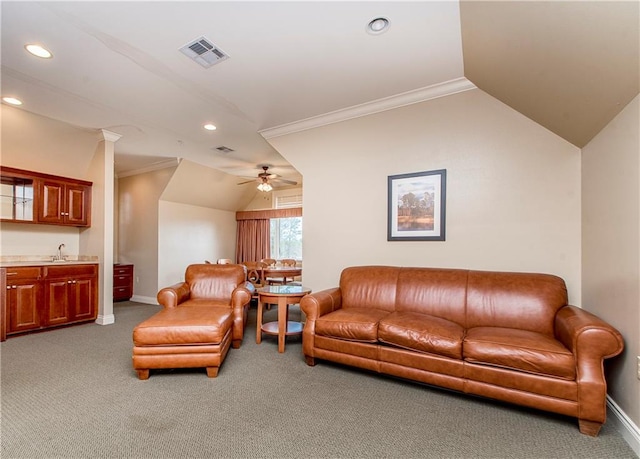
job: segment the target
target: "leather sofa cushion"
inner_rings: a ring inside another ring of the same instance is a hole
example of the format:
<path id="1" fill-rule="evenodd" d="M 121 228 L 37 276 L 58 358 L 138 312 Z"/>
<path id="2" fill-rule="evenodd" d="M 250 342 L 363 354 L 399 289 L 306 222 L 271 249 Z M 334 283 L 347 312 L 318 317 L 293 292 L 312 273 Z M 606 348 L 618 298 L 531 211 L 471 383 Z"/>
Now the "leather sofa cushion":
<path id="1" fill-rule="evenodd" d="M 378 324 L 380 320 L 389 315 L 389 312 L 382 310 L 370 308 L 350 308 L 346 309 L 340 309 L 325 315 L 316 320 L 315 331 L 317 335 L 349 340 L 368 342 L 374 343 L 378 341 Z"/>
<path id="2" fill-rule="evenodd" d="M 420 313 L 442 318 L 456 323 L 461 326 L 465 326 L 465 318 L 468 271 L 457 269 L 419 268 L 401 268 L 399 275 L 397 289 L 396 311 L 408 311 Z"/>
<path id="3" fill-rule="evenodd" d="M 462 345 L 464 334 L 464 330 L 460 325 L 445 319 L 413 312 L 394 312 L 381 320 L 378 329 L 378 339 L 385 343 L 409 349 L 458 359 L 462 359 Z"/>
<path id="4" fill-rule="evenodd" d="M 229 307 L 213 306 L 209 304 L 200 304 L 188 301 L 176 308 L 169 308 L 161 310 L 153 316 L 136 326 L 133 333 L 133 341 L 136 346 L 189 345 L 202 345 L 219 344 L 233 325 L 232 311 Z"/>
<path id="5" fill-rule="evenodd" d="M 483 327 L 501 327 L 527 330 L 553 336 L 555 316 L 558 310 L 567 304 L 567 290 L 564 281 L 559 277 L 547 274 L 527 273 L 495 272 L 469 271 L 466 310 L 466 328 Z"/>
<path id="6" fill-rule="evenodd" d="M 576 380 L 575 361 L 571 352 L 551 336 L 525 330 L 494 327 L 478 327 L 467 330 L 463 345 L 463 357 L 465 361 L 496 366 L 542 375 L 547 375 L 570 380 Z"/>
<path id="7" fill-rule="evenodd" d="M 358 308 L 374 308 L 391 312 L 395 310 L 397 285 L 400 268 L 383 266 L 353 267 L 346 268 L 342 271 L 340 279 L 340 287 L 342 299 L 342 309 L 348 309 L 353 307 Z"/>

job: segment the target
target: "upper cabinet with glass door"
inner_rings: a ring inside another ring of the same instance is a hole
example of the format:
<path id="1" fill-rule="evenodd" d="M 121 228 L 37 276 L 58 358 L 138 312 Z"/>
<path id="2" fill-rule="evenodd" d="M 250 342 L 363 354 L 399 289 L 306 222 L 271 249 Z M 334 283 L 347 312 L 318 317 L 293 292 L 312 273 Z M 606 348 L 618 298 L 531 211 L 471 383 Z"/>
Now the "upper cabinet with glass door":
<path id="1" fill-rule="evenodd" d="M 0 179 L 0 217 L 2 221 L 30 222 L 34 222 L 34 179 L 20 173 L 13 173 L 5 172 L 4 167 Z"/>
<path id="2" fill-rule="evenodd" d="M 0 167 L 1 187 L 1 198 L 0 221 L 9 222 L 48 224 L 67 226 L 90 227 L 92 182 L 5 167 Z"/>

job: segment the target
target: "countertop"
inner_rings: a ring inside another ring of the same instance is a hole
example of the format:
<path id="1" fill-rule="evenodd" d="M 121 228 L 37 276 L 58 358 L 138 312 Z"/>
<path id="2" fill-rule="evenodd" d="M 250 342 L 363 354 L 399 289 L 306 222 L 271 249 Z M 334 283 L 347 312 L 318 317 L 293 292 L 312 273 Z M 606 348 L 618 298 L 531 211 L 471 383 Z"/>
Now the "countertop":
<path id="1" fill-rule="evenodd" d="M 82 256 L 68 257 L 67 261 L 61 262 L 55 262 L 51 261 L 52 256 L 42 257 L 28 257 L 9 256 L 0 258 L 0 267 L 4 268 L 9 267 L 49 266 L 61 266 L 70 265 L 93 264 L 99 264 L 98 257 L 94 256 Z"/>

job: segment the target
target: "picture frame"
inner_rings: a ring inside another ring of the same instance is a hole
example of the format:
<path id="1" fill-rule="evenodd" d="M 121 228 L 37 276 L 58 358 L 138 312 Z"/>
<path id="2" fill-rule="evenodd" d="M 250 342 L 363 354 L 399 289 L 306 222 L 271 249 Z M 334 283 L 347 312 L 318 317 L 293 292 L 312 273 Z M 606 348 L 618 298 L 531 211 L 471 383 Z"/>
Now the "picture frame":
<path id="1" fill-rule="evenodd" d="M 446 217 L 446 169 L 435 170 L 388 176 L 388 241 L 445 241 Z"/>

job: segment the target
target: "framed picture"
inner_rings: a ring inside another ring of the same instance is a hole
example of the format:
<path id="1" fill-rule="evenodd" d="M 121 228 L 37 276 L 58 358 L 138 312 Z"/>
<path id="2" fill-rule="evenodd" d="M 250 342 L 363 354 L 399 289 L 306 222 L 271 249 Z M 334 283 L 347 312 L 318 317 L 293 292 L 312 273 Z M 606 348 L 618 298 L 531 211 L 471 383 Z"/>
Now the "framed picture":
<path id="1" fill-rule="evenodd" d="M 388 176 L 388 241 L 445 241 L 446 175 L 446 169 Z"/>

